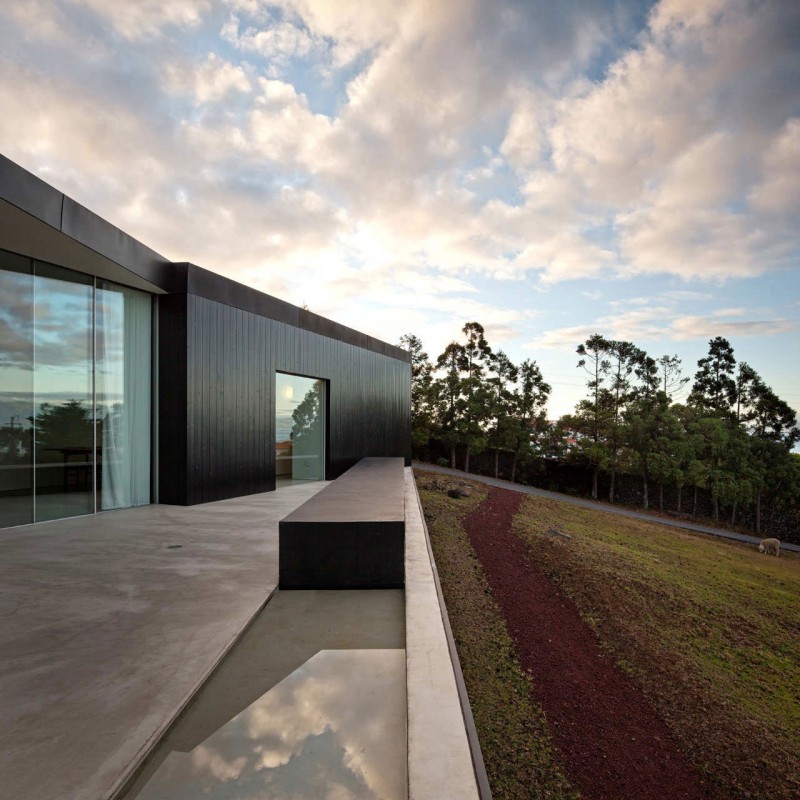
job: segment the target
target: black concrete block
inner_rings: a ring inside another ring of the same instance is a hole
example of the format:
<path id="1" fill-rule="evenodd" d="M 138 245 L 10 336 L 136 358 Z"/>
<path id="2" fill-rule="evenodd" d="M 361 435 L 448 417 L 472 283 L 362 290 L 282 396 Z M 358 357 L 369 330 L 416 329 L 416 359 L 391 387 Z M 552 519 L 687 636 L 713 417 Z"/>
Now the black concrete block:
<path id="1" fill-rule="evenodd" d="M 361 461 L 281 521 L 279 525 L 279 584 L 282 589 L 339 588 L 398 588 L 404 586 L 404 540 L 405 530 L 403 458 L 368 458 Z"/>

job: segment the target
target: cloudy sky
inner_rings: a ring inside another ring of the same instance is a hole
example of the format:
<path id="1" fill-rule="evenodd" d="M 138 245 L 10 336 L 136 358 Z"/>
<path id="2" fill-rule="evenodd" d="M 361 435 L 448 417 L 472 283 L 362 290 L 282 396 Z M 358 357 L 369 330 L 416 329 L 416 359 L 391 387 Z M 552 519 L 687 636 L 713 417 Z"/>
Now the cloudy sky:
<path id="1" fill-rule="evenodd" d="M 485 325 L 490 343 L 515 359 L 536 358 L 554 389 L 550 416 L 567 412 L 584 391 L 574 347 L 593 332 L 631 340 L 654 356 L 678 353 L 690 375 L 712 336 L 721 335 L 791 404 L 800 408 L 800 7 L 796 0 L 666 0 L 656 3 L 586 0 L 285 0 L 29 0 L 0 6 L 0 151 L 171 259 L 188 260 L 392 342 L 407 331 L 418 335 L 434 357 L 469 319 Z"/>

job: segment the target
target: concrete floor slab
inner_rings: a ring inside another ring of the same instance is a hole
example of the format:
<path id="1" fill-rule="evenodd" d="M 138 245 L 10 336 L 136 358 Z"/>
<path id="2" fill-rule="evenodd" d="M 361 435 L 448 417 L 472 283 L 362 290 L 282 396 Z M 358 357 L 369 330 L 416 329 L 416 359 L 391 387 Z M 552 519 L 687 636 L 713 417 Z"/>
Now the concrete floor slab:
<path id="1" fill-rule="evenodd" d="M 0 533 L 0 704 L 4 724 L 0 727 L 0 767 L 4 794 L 17 800 L 106 799 L 116 791 L 222 658 L 275 588 L 278 576 L 278 521 L 326 485 L 321 482 L 264 494 L 190 507 L 150 506 L 7 530 Z"/>

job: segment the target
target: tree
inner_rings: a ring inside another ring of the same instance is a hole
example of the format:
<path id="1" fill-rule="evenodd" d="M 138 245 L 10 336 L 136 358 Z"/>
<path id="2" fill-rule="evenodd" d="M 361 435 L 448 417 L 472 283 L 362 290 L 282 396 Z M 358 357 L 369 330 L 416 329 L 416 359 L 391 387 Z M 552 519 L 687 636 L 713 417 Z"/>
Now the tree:
<path id="1" fill-rule="evenodd" d="M 730 524 L 735 526 L 737 511 L 741 505 L 752 499 L 754 489 L 753 480 L 755 476 L 751 462 L 750 438 L 742 427 L 737 425 L 729 425 L 728 437 L 722 458 L 720 459 L 721 467 L 712 498 L 713 502 L 717 499 L 731 510 Z"/>
<path id="2" fill-rule="evenodd" d="M 490 444 L 494 449 L 494 477 L 498 478 L 499 468 L 499 453 L 501 448 L 509 447 L 513 434 L 514 421 L 513 410 L 513 402 L 514 396 L 509 386 L 516 383 L 519 371 L 504 352 L 500 350 L 489 357 L 489 369 L 492 376 L 489 380 L 492 394 L 492 405 L 491 416 L 493 420 L 488 439 Z"/>
<path id="3" fill-rule="evenodd" d="M 659 375 L 660 389 L 668 398 L 672 402 L 674 395 L 684 387 L 689 380 L 689 377 L 682 377 L 681 370 L 681 359 L 676 355 L 670 356 L 664 355 L 657 360 L 657 364 Z"/>
<path id="4" fill-rule="evenodd" d="M 471 452 L 479 452 L 485 447 L 487 438 L 486 429 L 490 422 L 492 394 L 490 389 L 483 380 L 484 372 L 492 353 L 484 335 L 484 328 L 478 322 L 467 322 L 462 329 L 467 339 L 462 346 L 466 376 L 462 382 L 460 423 L 459 428 L 461 442 L 465 447 L 464 471 L 469 473 L 470 463 Z"/>
<path id="5" fill-rule="evenodd" d="M 433 373 L 433 367 L 420 339 L 411 333 L 400 336 L 400 346 L 411 351 L 411 395 L 412 441 L 415 452 L 426 446 L 433 434 L 433 399 L 432 395 Z"/>
<path id="6" fill-rule="evenodd" d="M 302 450 L 306 442 L 310 443 L 309 446 L 313 449 L 318 447 L 320 430 L 323 423 L 321 411 L 322 403 L 322 382 L 316 381 L 308 390 L 302 400 L 292 412 L 293 424 L 293 441 L 295 449 Z"/>
<path id="7" fill-rule="evenodd" d="M 736 400 L 736 384 L 733 376 L 735 364 L 734 352 L 729 342 L 722 337 L 716 337 L 709 341 L 709 354 L 698 362 L 698 369 L 689 399 L 690 403 L 709 411 L 720 413 L 729 413 Z"/>
<path id="8" fill-rule="evenodd" d="M 476 322 L 467 322 L 462 329 L 462 333 L 466 335 L 466 342 L 462 345 L 466 363 L 466 370 L 469 377 L 481 377 L 488 360 L 493 353 L 487 342 L 483 326 Z"/>
<path id="9" fill-rule="evenodd" d="M 663 490 L 666 483 L 681 481 L 683 477 L 680 468 L 682 450 L 685 445 L 684 429 L 679 418 L 672 410 L 665 394 L 660 391 L 653 398 L 641 394 L 630 402 L 624 413 L 626 443 L 635 455 L 642 481 L 643 508 L 649 508 L 649 483 L 652 478 L 659 486 L 659 509 L 663 511 Z"/>
<path id="10" fill-rule="evenodd" d="M 17 464 L 30 464 L 33 432 L 32 426 L 25 426 L 20 420 L 20 415 L 15 415 L 10 418 L 9 422 L 0 427 L 0 464 L 8 465 Z"/>
<path id="11" fill-rule="evenodd" d="M 697 508 L 697 489 L 703 482 L 705 474 L 705 468 L 700 455 L 704 446 L 704 442 L 695 425 L 697 417 L 697 412 L 695 408 L 689 405 L 673 404 L 670 409 L 679 422 L 681 430 L 682 445 L 677 451 L 678 462 L 675 477 L 678 492 L 677 497 L 676 510 L 680 513 L 682 509 L 682 500 L 683 488 L 687 483 L 694 487 L 693 510 L 691 515 L 696 516 Z"/>
<path id="12" fill-rule="evenodd" d="M 746 362 L 741 362 L 738 366 L 735 382 L 735 401 L 734 405 L 736 422 L 747 423 L 750 417 L 752 405 L 755 397 L 756 385 L 760 380 L 756 372 Z"/>
<path id="13" fill-rule="evenodd" d="M 633 375 L 637 375 L 642 382 L 642 391 L 655 392 L 657 365 L 629 341 L 609 340 L 598 334 L 594 334 L 576 349 L 581 358 L 578 363 L 590 376 L 588 383 L 589 397 L 577 405 L 575 414 L 563 421 L 579 434 L 577 452 L 592 465 L 592 498 L 597 499 L 598 476 L 601 469 L 609 473 L 609 501 L 614 502 L 615 484 L 623 443 L 622 417 L 625 406 L 635 395 L 633 388 Z"/>
<path id="14" fill-rule="evenodd" d="M 459 429 L 462 407 L 461 401 L 462 383 L 461 373 L 466 367 L 466 358 L 463 346 L 456 342 L 451 342 L 437 358 L 436 369 L 444 373 L 432 386 L 435 407 L 434 416 L 438 434 L 443 443 L 450 447 L 450 466 L 454 469 L 456 465 L 456 447 L 459 442 Z"/>
<path id="15" fill-rule="evenodd" d="M 91 447 L 94 439 L 94 430 L 90 412 L 80 400 L 73 399 L 59 405 L 43 403 L 34 420 L 37 463 L 61 461 L 63 457 L 58 451 L 64 448 L 84 448 Z"/>
<path id="16" fill-rule="evenodd" d="M 483 376 L 492 352 L 485 338 L 483 326 L 476 322 L 469 322 L 461 329 L 466 338 L 465 343 L 451 342 L 437 359 L 435 369 L 442 375 L 432 383 L 431 391 L 435 407 L 434 416 L 439 437 L 450 449 L 450 466 L 455 468 L 456 448 L 460 445 L 465 447 L 465 471 L 469 471 L 470 453 L 481 451 L 486 444 L 487 432 L 491 420 L 492 393 Z"/>
<path id="17" fill-rule="evenodd" d="M 545 382 L 537 362 L 526 359 L 519 368 L 519 385 L 512 395 L 510 425 L 514 456 L 512 466 L 511 480 L 515 481 L 519 455 L 538 443 L 539 436 L 549 429 L 546 417 L 546 404 L 551 391 L 551 386 Z"/>
<path id="18" fill-rule="evenodd" d="M 596 333 L 589 337 L 585 343 L 579 345 L 576 351 L 581 357 L 578 363 L 590 377 L 586 384 L 591 397 L 579 402 L 574 415 L 567 415 L 563 418 L 564 426 L 574 430 L 579 436 L 579 452 L 592 467 L 592 498 L 596 500 L 598 496 L 598 479 L 601 466 L 608 456 L 603 442 L 607 426 L 610 394 L 604 384 L 607 380 L 611 365 L 606 356 L 609 343 L 602 335 Z"/>
<path id="19" fill-rule="evenodd" d="M 800 439 L 795 411 L 775 394 L 754 371 L 750 370 L 748 377 L 748 412 L 745 418 L 745 423 L 750 433 L 750 466 L 755 504 L 755 528 L 757 533 L 761 533 L 762 499 L 765 491 L 775 492 L 782 484 L 781 480 L 787 473 L 787 459 L 792 448 Z"/>
<path id="20" fill-rule="evenodd" d="M 747 420 L 751 433 L 761 439 L 765 439 L 779 443 L 790 449 L 800 440 L 800 431 L 797 426 L 797 420 L 795 410 L 776 395 L 759 377 L 755 375 L 751 397 L 751 410 Z"/>
<path id="21" fill-rule="evenodd" d="M 702 469 L 695 469 L 695 475 L 698 483 L 702 481 L 710 491 L 712 499 L 713 517 L 715 522 L 719 522 L 719 504 L 720 494 L 719 485 L 723 475 L 723 460 L 729 441 L 731 428 L 724 417 L 713 415 L 697 415 L 691 423 L 691 432 L 695 436 L 698 447 L 698 456 L 702 463 Z M 694 514 L 696 514 L 696 503 L 697 497 L 695 492 Z"/>
<path id="22" fill-rule="evenodd" d="M 659 489 L 659 508 L 663 510 L 664 484 L 671 482 L 678 483 L 683 477 L 679 466 L 682 449 L 685 444 L 684 430 L 680 419 L 671 409 L 670 392 L 683 385 L 686 381 L 680 378 L 680 360 L 676 357 L 663 356 L 657 362 L 640 349 L 629 354 L 637 381 L 629 390 L 628 401 L 623 413 L 625 444 L 633 452 L 642 480 L 642 495 L 644 508 L 650 507 L 649 486 L 651 478 L 657 482 Z"/>

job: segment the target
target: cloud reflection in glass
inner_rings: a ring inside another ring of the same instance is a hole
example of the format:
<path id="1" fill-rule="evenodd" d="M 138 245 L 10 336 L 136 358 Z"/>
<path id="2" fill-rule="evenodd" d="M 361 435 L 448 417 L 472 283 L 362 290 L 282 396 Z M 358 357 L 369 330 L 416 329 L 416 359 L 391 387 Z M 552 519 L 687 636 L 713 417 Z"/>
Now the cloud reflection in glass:
<path id="1" fill-rule="evenodd" d="M 254 800 L 258 798 L 314 799 L 379 798 L 386 800 L 406 797 L 405 650 L 322 650 L 187 754 L 172 751 L 140 793 L 136 800 L 192 800 L 205 796 L 217 800 Z"/>

